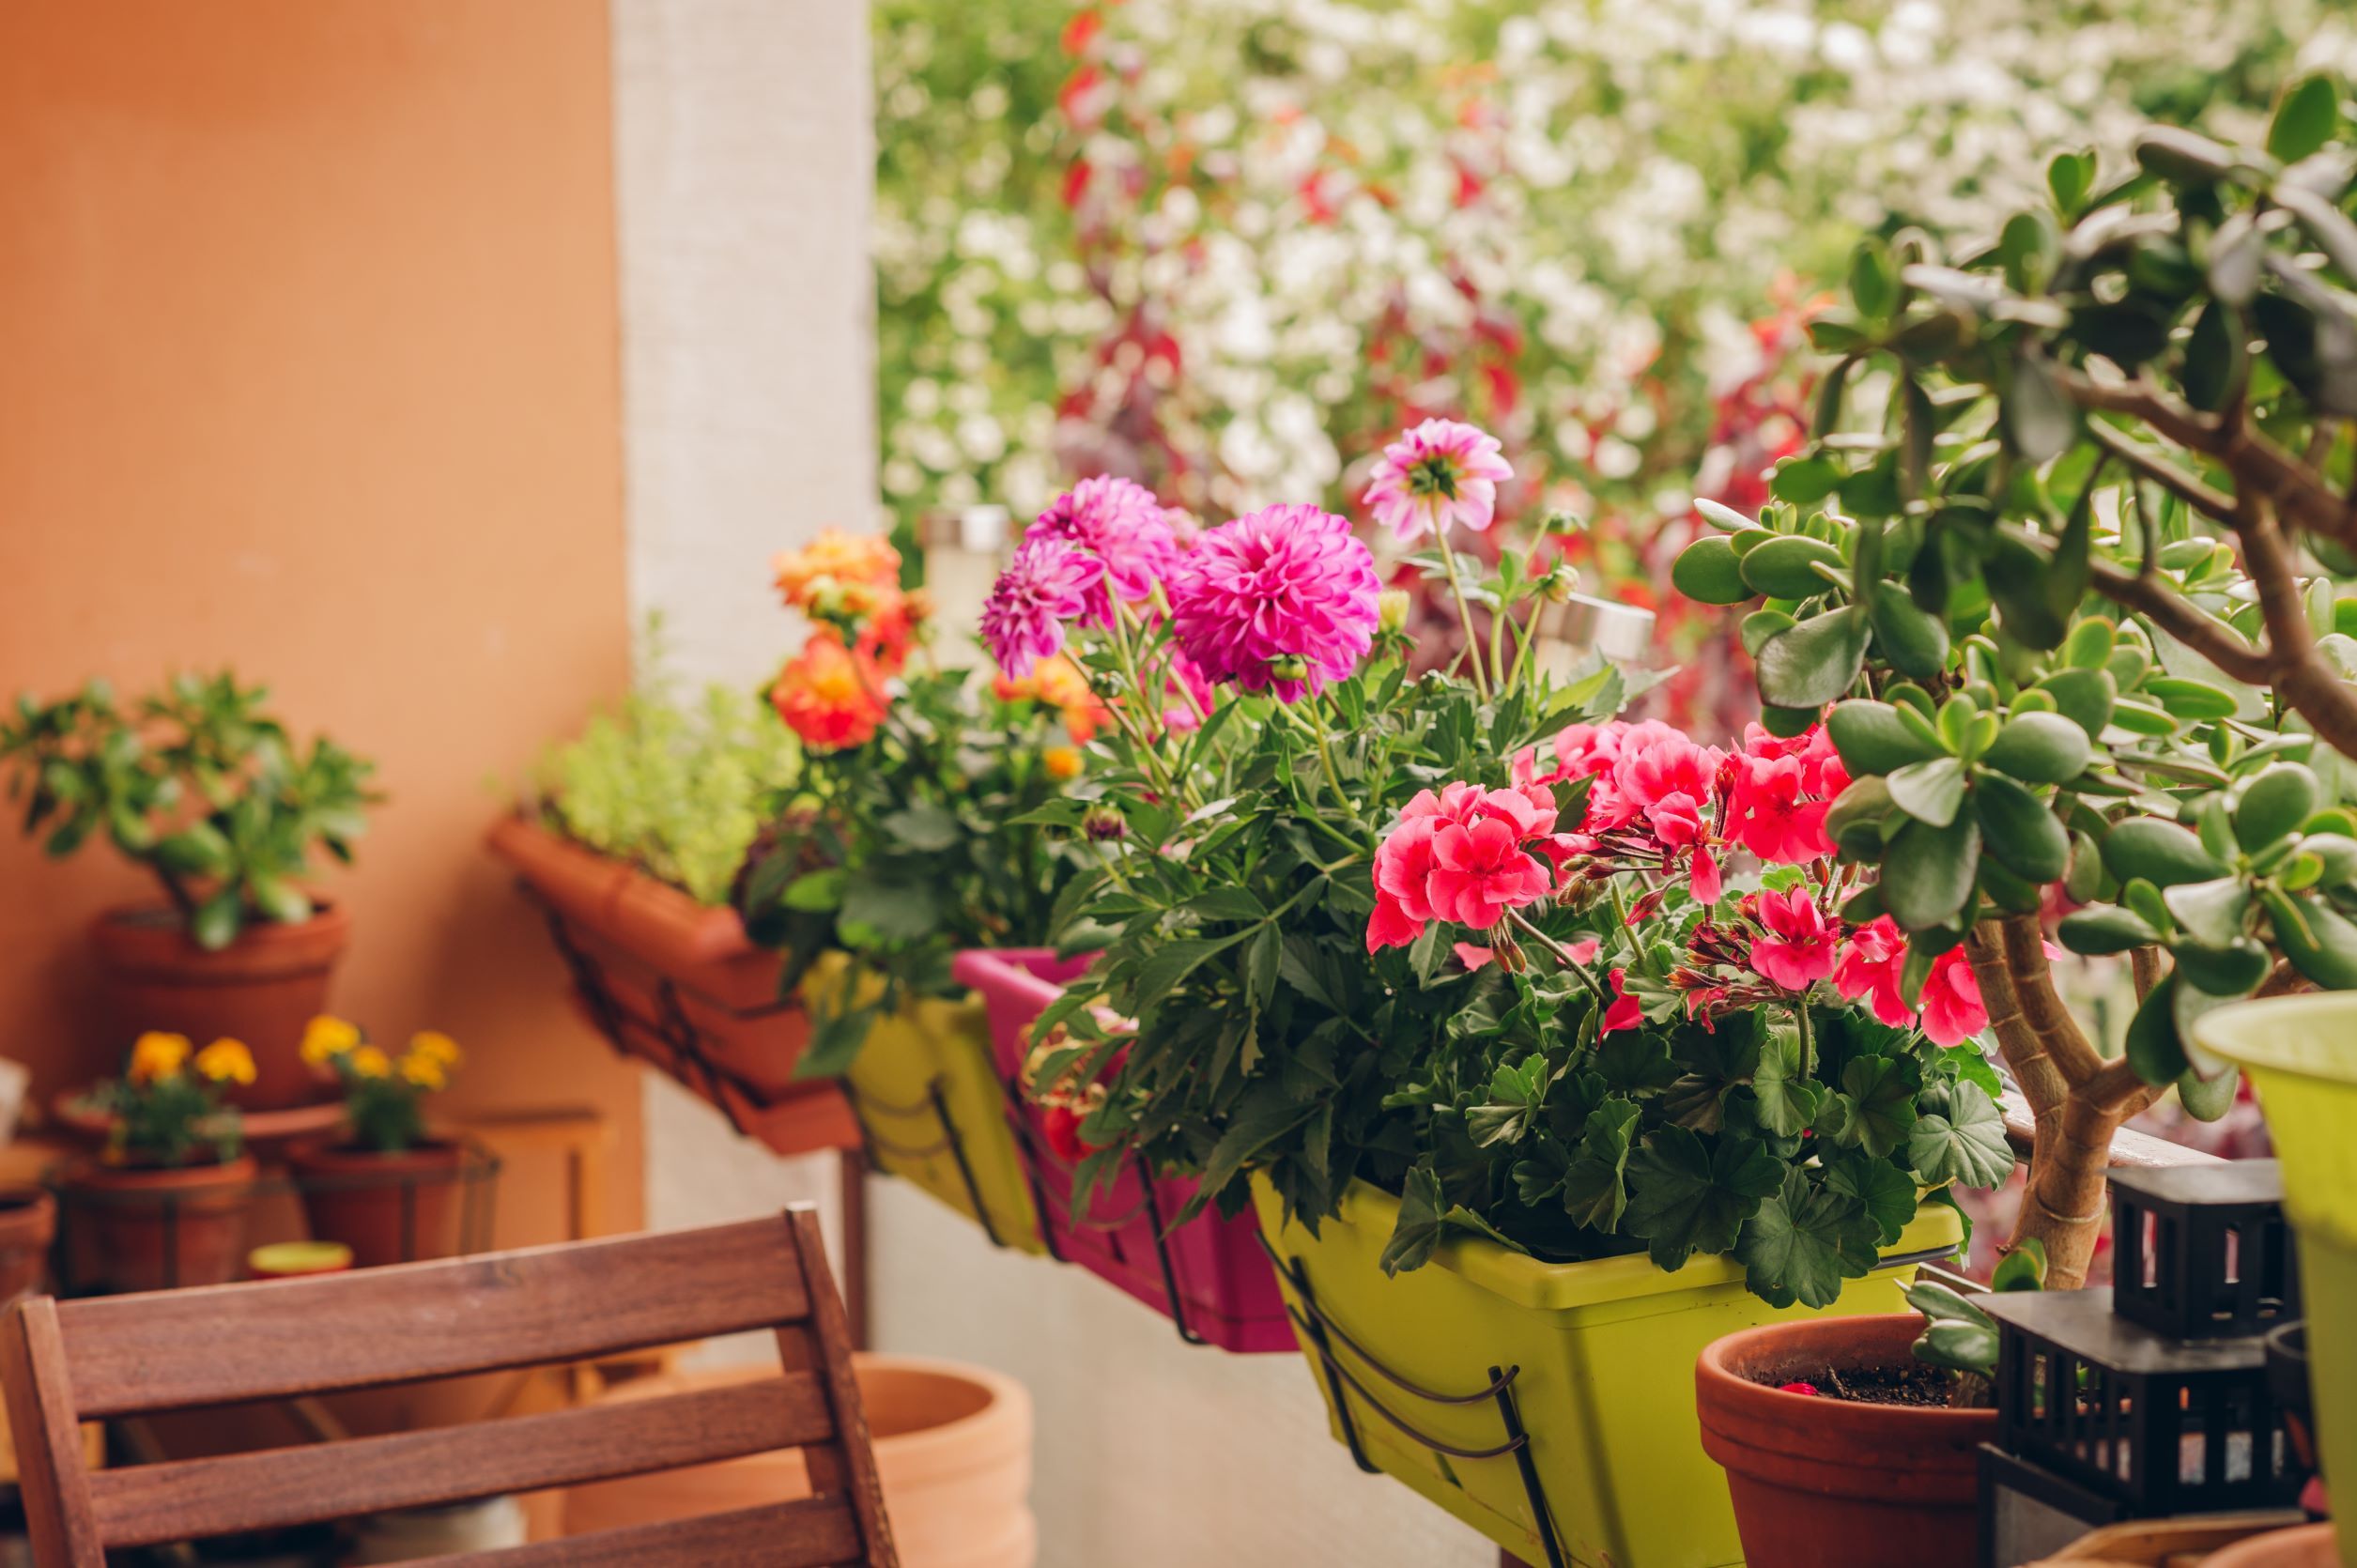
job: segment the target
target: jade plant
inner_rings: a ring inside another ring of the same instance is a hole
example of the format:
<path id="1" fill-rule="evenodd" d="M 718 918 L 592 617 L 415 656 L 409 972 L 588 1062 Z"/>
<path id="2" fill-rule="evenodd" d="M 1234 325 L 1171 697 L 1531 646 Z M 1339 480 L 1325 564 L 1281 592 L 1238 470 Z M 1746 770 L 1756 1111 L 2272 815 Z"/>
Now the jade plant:
<path id="1" fill-rule="evenodd" d="M 10 799 L 24 802 L 23 830 L 39 836 L 49 855 L 64 858 L 100 834 L 155 877 L 193 940 L 208 949 L 224 949 L 254 919 L 298 924 L 312 917 L 314 902 L 300 884 L 318 850 L 347 863 L 377 794 L 368 787 L 374 765 L 322 736 L 302 749 L 264 708 L 269 693 L 224 671 L 211 676 L 178 675 L 149 695 L 126 702 L 102 680 L 46 704 L 25 695 L 0 722 L 0 767 L 8 773 Z"/>
<path id="2" fill-rule="evenodd" d="M 1853 780 L 1826 820 L 1844 859 L 1879 872 L 1841 911 L 1854 921 L 1888 916 L 1907 938 L 1901 995 L 1911 1002 L 1949 953 L 1967 956 L 2001 1053 L 2036 1121 L 2030 1173 L 2014 1240 L 2041 1242 L 2055 1286 L 2082 1283 L 2101 1223 L 2105 1159 L 2114 1130 L 2173 1085 L 2195 1115 L 2221 1115 L 2234 1095 L 2233 1073 L 2193 1043 L 2192 1022 L 2220 1002 L 2305 986 L 2357 987 L 2357 820 L 2345 805 L 2357 742 L 2357 603 L 2338 595 L 2331 574 L 2356 564 L 2357 228 L 2347 215 L 2353 161 L 2339 89 L 2319 76 L 2285 92 L 2262 148 L 2229 148 L 2167 127 L 2141 138 L 2134 168 L 2105 183 L 2091 154 L 2064 154 L 2048 167 L 2051 208 L 2016 216 L 1991 244 L 1948 260 L 1916 232 L 1858 248 L 1846 307 L 1814 323 L 1814 342 L 1836 359 L 1821 386 L 1813 446 L 1779 465 L 1758 517 L 1704 507 L 1726 529 L 1687 547 L 1672 577 L 1691 598 L 1753 607 L 1741 623 L 1771 730 L 1791 734 L 1822 720 Z M 2043 928 L 2057 913 L 2062 946 L 2129 962 L 2140 1000 L 2119 1055 L 2107 1057 L 2061 1001 Z"/>

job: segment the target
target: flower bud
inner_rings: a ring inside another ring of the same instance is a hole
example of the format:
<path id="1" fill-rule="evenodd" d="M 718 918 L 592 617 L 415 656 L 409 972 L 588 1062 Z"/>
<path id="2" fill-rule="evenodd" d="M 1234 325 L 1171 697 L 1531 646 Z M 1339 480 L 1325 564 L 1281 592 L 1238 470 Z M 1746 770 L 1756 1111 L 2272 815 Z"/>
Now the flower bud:
<path id="1" fill-rule="evenodd" d="M 1528 969 L 1527 955 L 1507 930 L 1501 927 L 1489 932 L 1492 952 L 1502 970 L 1507 974 L 1519 975 Z"/>
<path id="2" fill-rule="evenodd" d="M 1084 813 L 1081 825 L 1084 835 L 1092 841 L 1103 842 L 1119 841 L 1127 837 L 1126 819 L 1117 807 L 1103 803 L 1091 807 Z"/>
<path id="3" fill-rule="evenodd" d="M 1281 655 L 1268 661 L 1268 673 L 1274 680 L 1291 682 L 1304 681 L 1309 673 L 1308 661 L 1302 655 L 1296 653 Z"/>
<path id="4" fill-rule="evenodd" d="M 1411 594 L 1406 589 L 1391 589 L 1381 592 L 1379 597 L 1379 628 L 1384 635 L 1396 634 L 1405 628 L 1411 603 Z"/>
<path id="5" fill-rule="evenodd" d="M 1559 561 L 1541 578 L 1541 592 L 1548 602 L 1559 605 L 1567 603 L 1579 590 L 1579 576 L 1577 569 L 1567 562 Z"/>

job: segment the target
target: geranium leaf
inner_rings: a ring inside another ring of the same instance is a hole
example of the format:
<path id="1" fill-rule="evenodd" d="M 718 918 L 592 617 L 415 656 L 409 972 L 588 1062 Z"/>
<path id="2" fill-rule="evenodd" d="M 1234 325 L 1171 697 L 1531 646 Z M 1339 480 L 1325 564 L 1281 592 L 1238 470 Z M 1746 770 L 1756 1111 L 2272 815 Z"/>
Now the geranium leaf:
<path id="1" fill-rule="evenodd" d="M 1846 1115 L 1841 1128 L 1841 1142 L 1859 1145 L 1877 1159 L 1888 1157 L 1905 1142 L 1916 1125 L 1915 1098 L 1920 1084 L 1919 1070 L 1910 1059 L 1862 1055 L 1843 1067 L 1841 1096 Z"/>
<path id="2" fill-rule="evenodd" d="M 1628 1201 L 1624 1176 L 1640 1108 L 1630 1100 L 1616 1097 L 1605 1100 L 1590 1116 L 1578 1157 L 1571 1161 L 1564 1179 L 1564 1209 L 1575 1223 L 1610 1234 L 1617 1229 Z"/>
<path id="3" fill-rule="evenodd" d="M 1779 1308 L 1799 1303 L 1814 1308 L 1830 1307 L 1839 1297 L 1846 1280 L 1863 1278 L 1876 1263 L 1875 1222 L 1854 1198 L 1812 1185 L 1804 1170 L 1787 1171 L 1780 1191 L 1767 1197 L 1742 1228 L 1735 1253 L 1747 1269 L 1747 1284 L 1752 1292 Z"/>
<path id="4" fill-rule="evenodd" d="M 1627 1233 L 1646 1238 L 1654 1263 L 1666 1270 L 1681 1267 L 1694 1252 L 1725 1253 L 1733 1247 L 1744 1222 L 1777 1187 L 1785 1167 L 1755 1141 L 1725 1137 L 1711 1150 L 1695 1132 L 1666 1126 L 1650 1135 L 1630 1161 L 1631 1195 L 1622 1222 Z"/>
<path id="5" fill-rule="evenodd" d="M 1918 1178 L 1927 1183 L 1953 1180 L 1969 1187 L 1993 1187 L 2003 1181 L 2013 1166 L 2013 1158 L 2000 1112 L 1991 1097 L 1976 1084 L 1959 1082 L 1954 1087 L 1948 1115 L 1918 1117 L 1907 1142 L 1908 1159 Z"/>
<path id="6" fill-rule="evenodd" d="M 1909 1176 L 1885 1159 L 1867 1158 L 1852 1154 L 1831 1162 L 1826 1169 L 1826 1187 L 1830 1191 L 1856 1201 L 1876 1226 L 1878 1246 L 1894 1243 L 1919 1208 L 1916 1185 Z"/>
<path id="7" fill-rule="evenodd" d="M 1827 1092 L 1823 1087 L 1800 1077 L 1800 1046 L 1796 1032 L 1772 1031 L 1762 1044 L 1750 1085 L 1758 1104 L 1757 1115 L 1760 1126 L 1780 1137 L 1795 1137 L 1815 1120 Z"/>

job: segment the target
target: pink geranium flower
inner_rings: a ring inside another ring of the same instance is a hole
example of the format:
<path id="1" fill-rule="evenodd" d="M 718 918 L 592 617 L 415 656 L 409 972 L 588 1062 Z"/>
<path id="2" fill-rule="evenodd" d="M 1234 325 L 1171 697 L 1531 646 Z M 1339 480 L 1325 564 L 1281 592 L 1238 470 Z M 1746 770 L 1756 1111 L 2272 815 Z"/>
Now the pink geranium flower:
<path id="1" fill-rule="evenodd" d="M 1179 549 L 1165 510 L 1148 490 L 1128 479 L 1101 476 L 1084 480 L 1051 503 L 1025 530 L 1025 543 L 1051 538 L 1066 541 L 1093 555 L 1105 567 L 1101 580 L 1089 588 L 1086 621 L 1100 627 L 1112 625 L 1112 593 L 1132 604 L 1147 600 L 1178 557 Z"/>
<path id="2" fill-rule="evenodd" d="M 981 638 L 1006 674 L 1018 680 L 1029 675 L 1036 664 L 1059 653 L 1066 642 L 1067 625 L 1086 611 L 1092 593 L 1102 596 L 1103 561 L 1064 540 L 1043 538 L 1024 543 L 994 584 L 981 613 Z"/>
<path id="3" fill-rule="evenodd" d="M 1950 1047 L 1983 1031 L 1989 1022 L 1973 970 L 1962 947 L 1949 949 L 1935 961 L 1924 985 L 1920 1000 L 1920 1024 L 1925 1034 L 1937 1045 Z"/>
<path id="4" fill-rule="evenodd" d="M 1727 822 L 1728 836 L 1770 864 L 1798 864 L 1831 854 L 1833 846 L 1823 828 L 1828 803 L 1808 790 L 1804 761 L 1795 756 L 1768 757 L 1739 753 L 1733 761 L 1733 780 Z"/>
<path id="5" fill-rule="evenodd" d="M 1627 994 L 1624 987 L 1625 969 L 1616 967 L 1610 972 L 1609 977 L 1614 1000 L 1609 1005 L 1600 1024 L 1600 1033 L 1607 1034 L 1641 1026 L 1643 1021 L 1642 1008 L 1639 1000 Z"/>
<path id="6" fill-rule="evenodd" d="M 1208 680 L 1272 691 L 1288 703 L 1348 675 L 1369 650 L 1379 619 L 1379 586 L 1371 554 L 1343 518 L 1305 504 L 1271 506 L 1204 532 L 1167 576 L 1174 639 Z"/>
<path id="7" fill-rule="evenodd" d="M 1762 929 L 1751 944 L 1748 961 L 1754 971 L 1783 990 L 1800 993 L 1833 974 L 1839 959 L 1838 929 L 1825 916 L 1805 888 L 1796 887 L 1782 893 L 1762 891 L 1744 899 L 1744 910 Z"/>
<path id="8" fill-rule="evenodd" d="M 1494 520 L 1497 484 L 1513 476 L 1497 439 L 1471 424 L 1433 419 L 1415 426 L 1384 449 L 1363 500 L 1379 524 L 1390 528 L 1403 544 L 1429 532 L 1443 536 L 1457 523 L 1475 531 L 1487 530 Z"/>
<path id="9" fill-rule="evenodd" d="M 1906 958 L 1906 938 L 1890 917 L 1885 915 L 1853 931 L 1833 977 L 1835 988 L 1845 999 L 1866 1001 L 1876 1018 L 1894 1028 L 1913 1023 L 1916 1014 L 1904 1000 L 1900 987 Z"/>
<path id="10" fill-rule="evenodd" d="M 1541 800 L 1544 791 L 1492 790 L 1456 781 L 1439 792 L 1424 790 L 1402 809 L 1400 821 L 1379 847 L 1373 868 L 1377 904 L 1367 930 L 1368 951 L 1412 943 L 1436 919 L 1484 930 L 1498 924 L 1509 910 L 1538 901 L 1552 892 L 1552 877 L 1532 847 L 1554 834 L 1555 810 Z"/>

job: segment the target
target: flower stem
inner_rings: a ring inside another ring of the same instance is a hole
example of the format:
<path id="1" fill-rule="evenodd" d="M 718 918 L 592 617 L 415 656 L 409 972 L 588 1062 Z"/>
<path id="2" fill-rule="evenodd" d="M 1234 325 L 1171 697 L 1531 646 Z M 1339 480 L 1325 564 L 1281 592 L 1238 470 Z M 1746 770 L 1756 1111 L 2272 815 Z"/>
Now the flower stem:
<path id="1" fill-rule="evenodd" d="M 1812 1034 L 1806 993 L 1795 1000 L 1794 1012 L 1797 1029 L 1799 1045 L 1799 1080 L 1805 1083 L 1810 1079 L 1812 1068 Z"/>
<path id="2" fill-rule="evenodd" d="M 1484 701 L 1490 699 L 1491 692 L 1480 651 L 1480 640 L 1471 617 L 1470 601 L 1466 593 L 1456 563 L 1454 550 L 1443 536 L 1438 540 L 1446 576 L 1457 606 L 1470 656 L 1469 663 L 1477 693 Z"/>
<path id="3" fill-rule="evenodd" d="M 1537 927 L 1517 910 L 1507 910 L 1507 919 L 1555 958 L 1562 966 L 1588 985 L 1600 1000 L 1607 1000 L 1603 987 L 1594 975 L 1586 965 L 1574 959 L 1567 948 Z"/>

